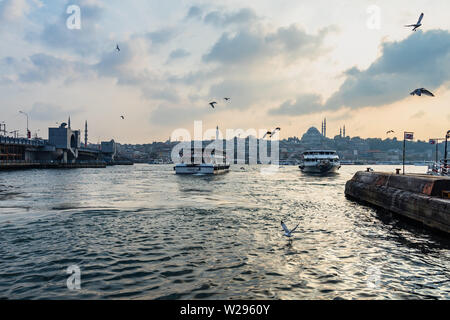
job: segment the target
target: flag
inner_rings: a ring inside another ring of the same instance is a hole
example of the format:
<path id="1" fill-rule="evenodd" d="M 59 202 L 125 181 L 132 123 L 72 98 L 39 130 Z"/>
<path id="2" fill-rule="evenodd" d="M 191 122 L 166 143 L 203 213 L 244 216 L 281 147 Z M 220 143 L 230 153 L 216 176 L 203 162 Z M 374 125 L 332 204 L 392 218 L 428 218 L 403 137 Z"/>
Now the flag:
<path id="1" fill-rule="evenodd" d="M 437 140 L 431 139 L 430 138 L 429 142 L 432 146 L 433 145 L 437 144 Z"/>
<path id="2" fill-rule="evenodd" d="M 407 140 L 413 140 L 414 138 L 414 133 L 410 132 L 405 132 L 404 135 L 404 139 Z"/>

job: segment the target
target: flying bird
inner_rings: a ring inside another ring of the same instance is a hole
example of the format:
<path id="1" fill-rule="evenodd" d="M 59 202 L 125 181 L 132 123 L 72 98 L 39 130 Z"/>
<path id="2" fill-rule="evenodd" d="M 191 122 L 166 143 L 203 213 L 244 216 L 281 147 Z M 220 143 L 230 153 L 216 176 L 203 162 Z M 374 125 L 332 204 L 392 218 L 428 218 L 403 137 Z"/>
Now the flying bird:
<path id="1" fill-rule="evenodd" d="M 418 28 L 422 26 L 421 22 L 424 16 L 424 15 L 422 12 L 417 23 L 416 24 L 406 25 L 404 26 L 407 27 L 415 27 L 411 30 L 415 32 Z"/>
<path id="2" fill-rule="evenodd" d="M 120 117 L 123 119 L 125 119 L 123 115 Z"/>
<path id="3" fill-rule="evenodd" d="M 268 134 L 271 139 L 276 133 L 276 132 L 281 130 L 282 129 L 278 127 L 272 131 L 267 131 L 267 133 L 263 136 L 263 140 Z"/>
<path id="4" fill-rule="evenodd" d="M 387 131 L 386 134 L 395 133 L 395 131 L 393 130 L 389 130 L 391 131 Z"/>
<path id="5" fill-rule="evenodd" d="M 212 108 L 215 108 L 215 105 L 218 103 L 214 101 L 212 102 L 210 102 L 209 105 L 211 105 Z"/>
<path id="6" fill-rule="evenodd" d="M 264 139 L 267 135 L 271 136 L 272 134 L 272 132 L 271 131 L 267 131 L 265 135 L 264 135 L 262 139 Z"/>
<path id="7" fill-rule="evenodd" d="M 281 221 L 281 225 L 283 229 L 284 233 L 284 237 L 285 236 L 289 238 L 293 236 L 292 235 L 296 230 L 298 228 L 299 224 L 293 229 L 291 230 L 289 230 L 283 221 Z"/>
<path id="8" fill-rule="evenodd" d="M 272 133 L 270 137 L 272 138 L 275 134 L 277 131 L 281 131 L 281 128 L 277 127 L 276 129 L 272 131 Z"/>
<path id="9" fill-rule="evenodd" d="M 417 89 L 410 93 L 410 95 L 415 96 L 413 95 L 421 96 L 422 94 L 425 95 L 429 96 L 434 97 L 434 94 L 428 90 L 424 88 L 421 88 Z"/>
<path id="10" fill-rule="evenodd" d="M 119 53 L 121 51 L 118 44 L 116 45 L 116 49 Z"/>
<path id="11" fill-rule="evenodd" d="M 226 101 L 230 101 L 232 99 L 230 98 L 225 97 L 224 100 Z"/>

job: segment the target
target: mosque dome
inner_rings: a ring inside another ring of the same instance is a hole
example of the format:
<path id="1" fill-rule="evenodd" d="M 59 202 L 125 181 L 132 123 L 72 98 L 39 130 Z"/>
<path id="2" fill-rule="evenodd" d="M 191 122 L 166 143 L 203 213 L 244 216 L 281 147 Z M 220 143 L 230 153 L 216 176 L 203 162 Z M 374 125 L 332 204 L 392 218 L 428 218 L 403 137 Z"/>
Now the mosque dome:
<path id="1" fill-rule="evenodd" d="M 323 141 L 324 138 L 318 129 L 314 127 L 312 127 L 307 130 L 307 131 L 302 137 L 301 142 L 310 145 L 320 145 Z"/>

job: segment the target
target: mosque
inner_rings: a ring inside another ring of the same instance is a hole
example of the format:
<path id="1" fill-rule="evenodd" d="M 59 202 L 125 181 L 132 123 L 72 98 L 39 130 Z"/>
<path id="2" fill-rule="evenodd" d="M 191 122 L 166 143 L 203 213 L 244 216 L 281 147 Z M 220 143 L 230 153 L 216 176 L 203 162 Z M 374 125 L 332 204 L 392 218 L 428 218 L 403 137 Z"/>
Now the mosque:
<path id="1" fill-rule="evenodd" d="M 318 149 L 325 148 L 331 144 L 331 139 L 327 138 L 327 119 L 325 118 L 322 122 L 321 132 L 315 127 L 309 128 L 306 133 L 302 136 L 301 143 L 310 148 L 314 148 Z M 334 138 L 346 138 L 346 131 L 345 126 L 342 128 L 340 128 L 340 134 Z"/>

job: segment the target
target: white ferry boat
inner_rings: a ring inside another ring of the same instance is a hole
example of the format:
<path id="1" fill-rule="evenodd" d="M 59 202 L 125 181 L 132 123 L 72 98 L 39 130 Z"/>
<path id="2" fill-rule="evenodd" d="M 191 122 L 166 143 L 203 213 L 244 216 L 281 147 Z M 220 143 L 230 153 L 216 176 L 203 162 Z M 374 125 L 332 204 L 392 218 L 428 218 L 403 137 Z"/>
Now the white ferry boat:
<path id="1" fill-rule="evenodd" d="M 320 173 L 318 174 L 335 173 L 340 169 L 341 165 L 339 157 L 336 151 L 326 150 L 313 150 L 304 152 L 301 159 L 301 163 L 299 167 L 303 172 L 308 173 Z"/>
<path id="2" fill-rule="evenodd" d="M 204 157 L 204 149 L 199 149 L 197 153 L 195 153 L 195 149 L 191 149 L 191 157 L 186 160 L 185 161 L 186 157 L 182 157 L 183 161 L 177 164 L 174 168 L 176 174 L 188 174 L 195 175 L 193 174 L 204 175 L 219 174 L 224 173 L 229 171 L 230 165 L 227 161 L 225 155 L 223 151 L 217 150 L 213 150 L 210 157 Z"/>

